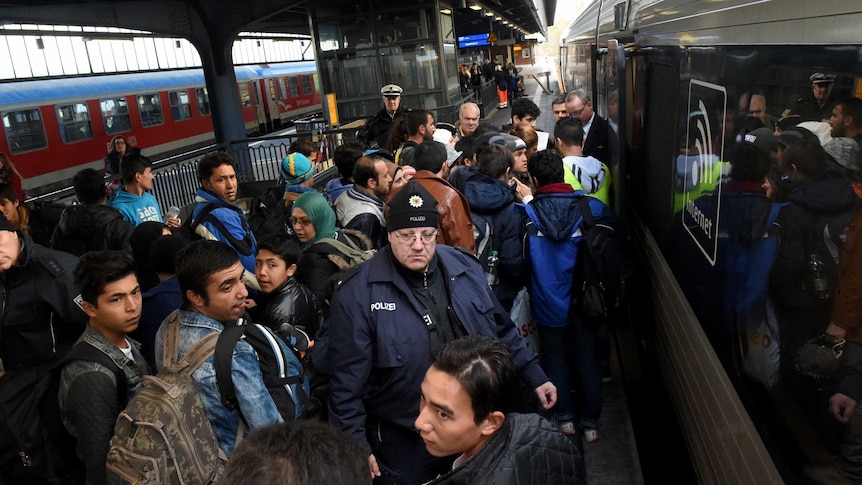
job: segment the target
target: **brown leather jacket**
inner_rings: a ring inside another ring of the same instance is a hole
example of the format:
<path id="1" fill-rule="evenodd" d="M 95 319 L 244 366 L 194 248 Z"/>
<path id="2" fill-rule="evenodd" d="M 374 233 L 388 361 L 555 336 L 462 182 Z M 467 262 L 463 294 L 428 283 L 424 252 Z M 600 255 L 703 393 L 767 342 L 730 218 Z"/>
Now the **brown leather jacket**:
<path id="1" fill-rule="evenodd" d="M 862 230 L 862 202 L 858 202 L 853 217 L 847 228 L 847 234 L 840 260 L 838 283 L 833 308 L 831 322 L 847 330 L 846 338 L 850 341 L 862 343 L 862 238 L 860 234 Z"/>
<path id="2" fill-rule="evenodd" d="M 412 179 L 416 181 L 426 189 L 438 202 L 437 206 L 440 216 L 438 243 L 464 248 L 475 255 L 475 237 L 469 204 L 465 197 L 446 181 L 432 172 L 425 170 L 418 170 Z"/>

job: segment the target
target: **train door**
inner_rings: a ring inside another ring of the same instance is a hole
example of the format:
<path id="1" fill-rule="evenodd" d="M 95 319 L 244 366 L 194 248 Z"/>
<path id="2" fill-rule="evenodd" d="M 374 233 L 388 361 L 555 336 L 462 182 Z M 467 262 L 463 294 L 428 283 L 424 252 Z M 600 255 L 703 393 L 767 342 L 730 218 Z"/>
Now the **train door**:
<path id="1" fill-rule="evenodd" d="M 607 43 L 607 48 L 601 50 L 602 55 L 597 57 L 595 82 L 596 90 L 596 102 L 600 108 L 600 114 L 608 120 L 609 128 L 608 141 L 611 155 L 608 165 L 611 172 L 613 198 L 611 205 L 622 216 L 620 208 L 624 207 L 625 200 L 626 159 L 629 152 L 628 145 L 627 126 L 628 88 L 625 48 L 615 39 L 609 39 Z"/>
<path id="2" fill-rule="evenodd" d="M 268 93 L 265 93 L 265 96 L 269 118 L 272 124 L 272 129 L 275 130 L 279 128 L 281 124 L 280 111 L 279 111 L 277 91 L 277 83 L 275 78 L 266 78 L 265 80 Z"/>
<path id="3" fill-rule="evenodd" d="M 261 91 L 260 82 L 252 82 L 253 88 L 255 107 L 256 105 L 256 113 L 259 129 L 259 133 L 262 134 L 269 131 L 267 114 Z"/>

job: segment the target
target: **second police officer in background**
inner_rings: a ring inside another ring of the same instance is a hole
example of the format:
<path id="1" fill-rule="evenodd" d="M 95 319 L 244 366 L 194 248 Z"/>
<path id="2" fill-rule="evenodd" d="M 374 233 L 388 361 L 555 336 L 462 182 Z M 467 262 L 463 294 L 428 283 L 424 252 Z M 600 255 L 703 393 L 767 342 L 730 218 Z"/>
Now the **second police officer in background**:
<path id="1" fill-rule="evenodd" d="M 365 125 L 357 136 L 362 140 L 370 147 L 386 147 L 387 138 L 391 127 L 395 119 L 406 111 L 400 106 L 402 90 L 400 86 L 393 84 L 386 84 L 380 91 L 384 98 L 384 107 L 372 117 L 366 121 Z"/>

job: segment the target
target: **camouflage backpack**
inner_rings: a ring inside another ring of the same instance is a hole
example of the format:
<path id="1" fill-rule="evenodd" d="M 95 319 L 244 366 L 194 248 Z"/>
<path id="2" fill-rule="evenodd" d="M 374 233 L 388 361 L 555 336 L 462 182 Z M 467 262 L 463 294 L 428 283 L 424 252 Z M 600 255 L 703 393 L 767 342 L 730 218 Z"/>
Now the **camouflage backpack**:
<path id="1" fill-rule="evenodd" d="M 135 484 L 144 485 L 167 484 L 207 484 L 216 482 L 223 470 L 228 458 L 220 448 L 216 434 L 207 416 L 192 375 L 215 351 L 220 332 L 213 332 L 197 342 L 178 363 L 179 312 L 174 312 L 166 323 L 165 344 L 163 355 L 165 366 L 157 376 L 143 376 L 141 390 L 130 401 L 118 417 L 107 460 L 108 482 L 114 484 Z"/>

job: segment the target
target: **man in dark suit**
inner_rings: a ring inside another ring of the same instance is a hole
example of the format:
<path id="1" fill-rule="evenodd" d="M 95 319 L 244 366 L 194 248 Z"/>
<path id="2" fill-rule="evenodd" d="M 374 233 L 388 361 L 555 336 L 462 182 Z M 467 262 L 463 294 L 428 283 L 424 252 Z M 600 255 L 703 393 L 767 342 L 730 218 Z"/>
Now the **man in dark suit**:
<path id="1" fill-rule="evenodd" d="M 610 162 L 610 154 L 608 142 L 608 134 L 609 128 L 608 121 L 594 112 L 591 99 L 583 90 L 576 90 L 567 94 L 565 103 L 568 116 L 580 119 L 585 135 L 582 151 L 584 156 L 592 156 L 606 164 Z"/>

